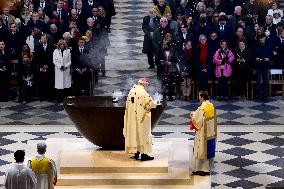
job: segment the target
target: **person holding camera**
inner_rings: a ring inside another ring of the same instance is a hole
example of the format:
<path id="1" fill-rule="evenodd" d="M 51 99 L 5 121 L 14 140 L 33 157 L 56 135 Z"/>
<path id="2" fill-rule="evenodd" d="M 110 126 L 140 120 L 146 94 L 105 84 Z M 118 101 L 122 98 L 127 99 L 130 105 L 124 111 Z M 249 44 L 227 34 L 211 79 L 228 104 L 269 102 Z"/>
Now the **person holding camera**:
<path id="1" fill-rule="evenodd" d="M 253 49 L 254 49 L 255 71 L 256 69 L 256 100 L 260 100 L 267 101 L 268 91 L 269 70 L 270 64 L 273 54 L 273 49 L 271 44 L 267 41 L 266 42 L 266 38 L 265 34 L 263 34 L 258 37 L 258 42 Z M 260 85 L 261 83 L 261 79 L 263 82 L 263 92 L 261 97 L 261 89 Z"/>

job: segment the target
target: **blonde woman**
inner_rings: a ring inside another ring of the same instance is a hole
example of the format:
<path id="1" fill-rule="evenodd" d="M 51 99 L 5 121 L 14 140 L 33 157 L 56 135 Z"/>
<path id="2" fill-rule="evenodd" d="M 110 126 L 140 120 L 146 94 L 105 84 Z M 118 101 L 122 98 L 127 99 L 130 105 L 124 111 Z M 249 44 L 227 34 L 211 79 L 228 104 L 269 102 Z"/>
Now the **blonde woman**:
<path id="1" fill-rule="evenodd" d="M 44 8 L 40 7 L 39 7 L 37 11 L 39 16 L 39 19 L 45 23 L 46 25 L 49 21 L 49 18 L 46 14 L 44 10 Z"/>
<path id="2" fill-rule="evenodd" d="M 58 41 L 57 46 L 53 53 L 53 62 L 55 66 L 55 88 L 57 92 L 58 102 L 62 102 L 64 96 L 67 96 L 71 87 L 71 75 L 70 71 L 71 61 L 71 53 L 66 41 L 62 39 Z"/>
<path id="3" fill-rule="evenodd" d="M 196 12 L 199 13 L 199 14 L 207 12 L 206 11 L 206 6 L 204 2 L 198 2 L 196 6 Z"/>

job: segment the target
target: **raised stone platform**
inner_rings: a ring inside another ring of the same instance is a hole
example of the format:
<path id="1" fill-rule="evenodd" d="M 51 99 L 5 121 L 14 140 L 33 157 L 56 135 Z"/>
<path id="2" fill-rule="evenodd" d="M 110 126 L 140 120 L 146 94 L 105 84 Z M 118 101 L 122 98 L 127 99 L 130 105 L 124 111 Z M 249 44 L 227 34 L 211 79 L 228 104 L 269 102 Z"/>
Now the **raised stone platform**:
<path id="1" fill-rule="evenodd" d="M 191 170 L 192 142 L 185 139 L 154 139 L 153 152 L 151 155 L 156 158 L 152 161 L 143 162 L 132 159 L 130 155 L 124 153 L 124 151 L 104 151 L 90 143 L 85 139 L 71 139 L 67 138 L 63 139 L 56 138 L 47 139 L 48 148 L 46 153 L 55 160 L 58 170 L 58 180 L 56 189 L 75 189 L 86 188 L 90 189 L 125 188 L 161 188 L 165 189 L 176 188 L 182 189 L 188 188 L 193 189 L 198 188 L 207 189 L 211 188 L 211 181 L 210 177 L 206 177 L 190 176 Z M 36 143 L 29 143 L 30 149 L 35 149 Z M 32 153 L 28 149 L 28 154 Z"/>

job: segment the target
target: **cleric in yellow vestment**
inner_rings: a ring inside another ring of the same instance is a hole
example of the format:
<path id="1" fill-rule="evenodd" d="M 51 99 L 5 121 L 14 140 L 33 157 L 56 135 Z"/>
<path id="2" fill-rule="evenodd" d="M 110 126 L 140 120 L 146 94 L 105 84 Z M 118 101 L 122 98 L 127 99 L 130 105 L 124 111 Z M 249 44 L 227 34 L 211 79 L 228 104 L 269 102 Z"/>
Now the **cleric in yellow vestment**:
<path id="1" fill-rule="evenodd" d="M 193 174 L 198 175 L 204 176 L 206 175 L 210 175 L 210 169 L 212 168 L 214 160 L 213 159 L 215 156 L 215 152 L 217 136 L 217 121 L 216 114 L 214 106 L 208 99 L 208 93 L 205 91 L 199 91 L 199 99 L 202 104 L 198 108 L 196 111 L 191 113 L 191 118 L 192 126 L 195 131 L 194 146 L 193 164 L 192 168 L 193 170 Z"/>
<path id="2" fill-rule="evenodd" d="M 28 167 L 30 167 L 35 174 L 37 178 L 37 183 L 34 189 L 54 189 L 54 185 L 56 185 L 57 179 L 57 172 L 55 162 L 51 159 L 45 156 L 46 149 L 47 145 L 44 143 L 38 143 L 37 145 L 37 149 L 38 155 L 30 160 L 28 162 Z"/>
<path id="3" fill-rule="evenodd" d="M 141 152 L 141 161 L 151 160 L 155 159 L 146 154 L 152 153 L 152 147 L 151 124 L 151 114 L 150 109 L 156 107 L 157 104 L 146 91 L 145 89 L 148 85 L 148 81 L 144 78 L 140 78 L 137 84 L 135 84 L 128 94 L 126 102 L 126 106 L 124 118 L 124 125 L 123 134 L 125 138 L 125 149 L 126 153 L 135 153 L 134 157 L 137 161 L 139 159 L 139 155 Z"/>

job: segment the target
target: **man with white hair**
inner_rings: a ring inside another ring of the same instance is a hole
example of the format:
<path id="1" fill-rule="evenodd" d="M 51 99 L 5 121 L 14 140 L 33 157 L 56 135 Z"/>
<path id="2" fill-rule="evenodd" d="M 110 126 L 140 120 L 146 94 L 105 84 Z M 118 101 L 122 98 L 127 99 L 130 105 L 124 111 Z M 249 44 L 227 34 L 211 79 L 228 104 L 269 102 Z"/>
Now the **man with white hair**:
<path id="1" fill-rule="evenodd" d="M 83 34 L 84 33 L 88 30 L 89 30 L 93 31 L 94 27 L 94 19 L 91 17 L 89 17 L 88 19 L 87 17 L 86 26 L 83 30 Z"/>
<path id="2" fill-rule="evenodd" d="M 51 159 L 45 156 L 45 154 L 47 146 L 45 143 L 38 143 L 37 145 L 37 149 L 38 155 L 28 161 L 28 167 L 30 167 L 35 174 L 37 178 L 37 183 L 35 189 L 54 189 L 54 185 L 56 185 L 57 179 L 57 172 L 55 162 Z"/>
<path id="3" fill-rule="evenodd" d="M 69 41 L 71 37 L 71 36 L 70 32 L 65 32 L 65 34 L 64 32 L 62 36 L 65 41 Z"/>
<path id="4" fill-rule="evenodd" d="M 68 48 L 72 50 L 76 45 L 76 41 L 72 39 L 72 36 L 70 32 L 64 32 L 62 36 L 63 39 L 67 42 L 68 46 Z"/>
<path id="5" fill-rule="evenodd" d="M 150 95 L 146 92 L 146 88 L 149 84 L 146 78 L 140 78 L 137 84 L 135 84 L 128 94 L 127 98 L 124 119 L 124 125 L 123 134 L 125 138 L 125 153 L 134 153 L 134 159 L 138 160 L 141 152 L 141 161 L 153 160 L 155 158 L 148 155 L 146 155 L 152 152 L 152 147 L 151 124 L 151 109 L 157 107 L 157 102 L 153 101 Z"/>
<path id="6" fill-rule="evenodd" d="M 265 22 L 264 27 L 266 37 L 271 39 L 275 39 L 277 35 L 276 29 L 276 25 L 274 24 L 273 23 L 273 17 L 271 15 L 267 15 L 265 18 Z"/>
<path id="7" fill-rule="evenodd" d="M 58 28 L 55 24 L 51 24 L 49 28 L 49 33 L 48 37 L 51 43 L 55 45 L 61 38 L 60 31 L 59 33 Z"/>
<path id="8" fill-rule="evenodd" d="M 157 73 L 159 77 L 162 72 L 162 68 L 160 60 L 164 59 L 163 58 L 162 45 L 164 36 L 168 33 L 171 33 L 171 31 L 168 25 L 168 21 L 166 17 L 162 17 L 160 20 L 160 23 L 159 28 L 155 29 L 153 33 L 152 43 L 154 51 L 155 59 L 155 63 L 157 67 Z"/>
<path id="9" fill-rule="evenodd" d="M 238 19 L 240 19 L 242 15 L 242 7 L 240 6 L 236 6 L 234 11 L 234 15 L 230 18 L 229 22 L 232 27 L 233 31 L 235 31 L 238 24 Z"/>
<path id="10" fill-rule="evenodd" d="M 30 31 L 27 31 L 27 27 L 23 24 L 22 23 L 20 19 L 18 18 L 17 17 L 14 21 L 14 24 L 15 22 L 17 32 L 18 32 L 25 38 L 28 36 Z"/>
<path id="11" fill-rule="evenodd" d="M 283 11 L 278 9 L 276 10 L 274 10 L 273 13 L 273 24 L 279 24 L 277 23 L 281 22 L 283 15 Z M 282 12 L 282 17 L 281 15 Z"/>

